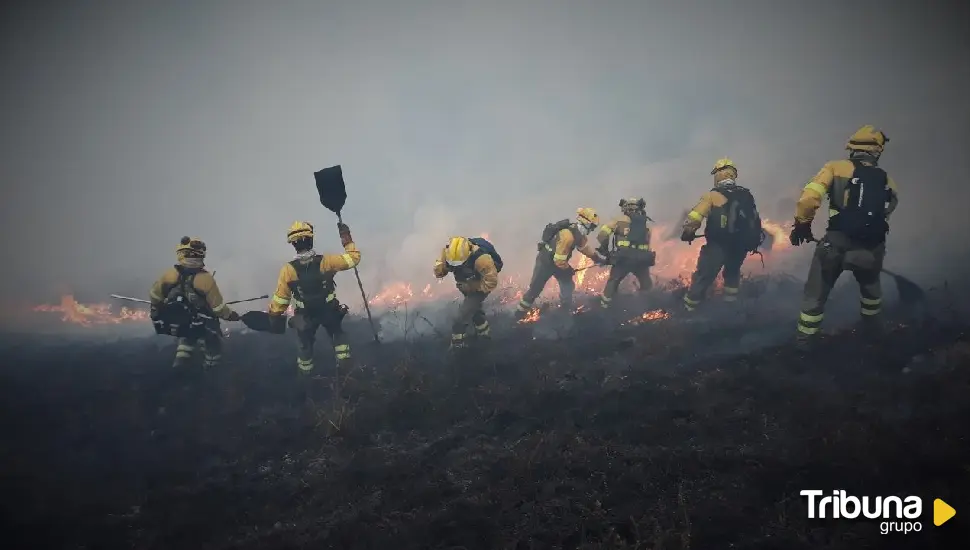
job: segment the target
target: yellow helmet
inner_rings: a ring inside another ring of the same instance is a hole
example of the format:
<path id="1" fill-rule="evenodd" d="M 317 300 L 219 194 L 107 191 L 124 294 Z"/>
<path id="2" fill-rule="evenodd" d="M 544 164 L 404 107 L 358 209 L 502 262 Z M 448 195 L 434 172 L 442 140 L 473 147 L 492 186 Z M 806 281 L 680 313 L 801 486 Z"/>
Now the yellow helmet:
<path id="1" fill-rule="evenodd" d="M 445 248 L 445 258 L 448 265 L 455 267 L 462 265 L 469 259 L 472 251 L 472 244 L 466 237 L 452 237 Z"/>
<path id="2" fill-rule="evenodd" d="M 287 234 L 287 243 L 293 243 L 302 239 L 309 238 L 313 238 L 314 234 L 314 230 L 313 225 L 305 221 L 295 221 L 290 227 Z"/>
<path id="3" fill-rule="evenodd" d="M 176 248 L 176 254 L 179 259 L 188 258 L 205 258 L 206 254 L 206 245 L 201 239 L 185 236 L 181 238 L 179 245 Z"/>
<path id="4" fill-rule="evenodd" d="M 862 151 L 878 155 L 882 153 L 885 145 L 889 140 L 885 133 L 871 125 L 864 125 L 855 132 L 849 139 L 846 145 L 846 149 L 850 151 Z"/>
<path id="5" fill-rule="evenodd" d="M 581 225 L 594 227 L 599 224 L 599 218 L 594 208 L 582 207 L 577 209 L 577 220 Z"/>
<path id="6" fill-rule="evenodd" d="M 737 167 L 731 159 L 727 157 L 723 157 L 715 162 L 711 174 L 715 176 L 715 185 L 727 179 L 735 179 L 738 175 Z"/>

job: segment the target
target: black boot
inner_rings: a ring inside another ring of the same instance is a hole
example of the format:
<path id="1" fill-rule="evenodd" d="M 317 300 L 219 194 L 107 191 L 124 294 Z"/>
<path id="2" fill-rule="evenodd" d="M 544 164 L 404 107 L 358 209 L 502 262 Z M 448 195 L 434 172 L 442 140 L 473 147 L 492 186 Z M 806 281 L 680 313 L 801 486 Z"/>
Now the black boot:
<path id="1" fill-rule="evenodd" d="M 886 331 L 880 315 L 863 315 L 859 323 L 860 333 L 867 337 L 876 337 L 881 336 Z"/>
<path id="2" fill-rule="evenodd" d="M 796 334 L 794 344 L 796 349 L 801 352 L 809 352 L 813 350 L 818 340 L 818 335 L 809 335 L 799 331 Z"/>

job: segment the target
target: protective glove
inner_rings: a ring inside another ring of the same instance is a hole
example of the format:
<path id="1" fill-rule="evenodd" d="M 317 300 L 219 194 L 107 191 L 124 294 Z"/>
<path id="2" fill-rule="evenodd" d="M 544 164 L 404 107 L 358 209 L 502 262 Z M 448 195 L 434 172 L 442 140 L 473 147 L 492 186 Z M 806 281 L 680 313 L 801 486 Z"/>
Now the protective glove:
<path id="1" fill-rule="evenodd" d="M 353 241 L 350 230 L 349 226 L 340 222 L 338 222 L 337 226 L 342 245 L 342 246 L 346 246 Z"/>
<path id="2" fill-rule="evenodd" d="M 439 260 L 436 260 L 434 266 L 433 270 L 434 276 L 438 279 L 444 278 L 447 274 L 449 270 L 447 264 Z"/>
<path id="3" fill-rule="evenodd" d="M 593 258 L 594 265 L 603 266 L 609 265 L 609 259 L 607 256 L 603 255 L 596 256 L 598 257 Z"/>
<path id="4" fill-rule="evenodd" d="M 797 222 L 796 220 L 790 235 L 790 241 L 792 245 L 797 246 L 805 242 L 815 241 L 815 239 L 812 233 L 811 224 L 810 222 Z"/>
<path id="5" fill-rule="evenodd" d="M 693 240 L 697 238 L 696 234 L 696 230 L 691 230 L 685 228 L 682 233 L 680 239 L 684 242 L 691 244 Z"/>
<path id="6" fill-rule="evenodd" d="M 158 321 L 160 317 L 160 312 L 157 306 L 152 305 L 150 308 L 150 319 L 154 322 Z"/>
<path id="7" fill-rule="evenodd" d="M 226 319 L 226 320 L 232 322 L 240 321 L 241 319 L 240 315 L 236 312 L 232 310 Z"/>

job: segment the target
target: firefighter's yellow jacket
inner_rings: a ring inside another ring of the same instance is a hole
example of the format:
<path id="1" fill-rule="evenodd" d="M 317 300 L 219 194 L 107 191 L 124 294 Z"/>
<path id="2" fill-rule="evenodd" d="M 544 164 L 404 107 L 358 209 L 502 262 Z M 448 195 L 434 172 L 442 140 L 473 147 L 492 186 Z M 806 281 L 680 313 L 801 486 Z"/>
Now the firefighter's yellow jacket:
<path id="1" fill-rule="evenodd" d="M 589 239 L 583 235 L 579 235 L 578 242 L 575 238 L 572 230 L 566 228 L 560 230 L 555 240 L 555 247 L 553 253 L 553 259 L 557 267 L 564 269 L 570 268 L 568 263 L 573 251 L 576 250 L 588 257 L 595 259 L 598 257 L 595 249 Z"/>
<path id="2" fill-rule="evenodd" d="M 727 202 L 726 196 L 715 189 L 703 194 L 701 198 L 689 213 L 683 225 L 683 229 L 688 232 L 693 232 L 699 229 L 703 222 L 709 215 L 713 208 L 724 206 Z"/>
<path id="3" fill-rule="evenodd" d="M 795 220 L 799 223 L 811 223 L 821 205 L 823 198 L 828 196 L 830 190 L 837 181 L 846 182 L 853 177 L 854 167 L 853 163 L 847 159 L 830 161 L 806 184 L 796 205 Z M 898 188 L 896 182 L 887 175 L 889 185 L 891 192 L 891 198 L 886 212 L 887 220 L 898 204 Z M 830 209 L 829 216 L 837 215 L 837 211 Z"/>
<path id="4" fill-rule="evenodd" d="M 195 291 L 204 298 L 209 311 L 203 313 L 208 313 L 225 320 L 234 312 L 226 303 L 211 273 L 203 270 L 195 274 L 191 284 Z M 161 305 L 168 294 L 178 282 L 179 272 L 174 266 L 165 271 L 152 287 L 149 294 L 151 305 L 156 308 Z"/>
<path id="5" fill-rule="evenodd" d="M 624 214 L 601 226 L 597 236 L 598 242 L 602 245 L 609 243 L 611 237 L 615 234 L 618 242 L 622 242 L 624 237 L 629 234 L 629 230 L 631 222 L 631 218 Z M 650 250 L 651 234 L 651 229 L 647 225 L 645 237 L 647 249 Z"/>
<path id="6" fill-rule="evenodd" d="M 465 293 L 472 292 L 481 292 L 488 294 L 494 290 L 498 285 L 498 272 L 493 259 L 489 254 L 482 254 L 476 258 L 473 267 L 479 278 L 457 283 L 459 290 Z M 449 272 L 449 267 L 446 261 L 446 249 L 443 248 L 439 258 L 436 261 L 433 267 L 434 276 L 439 279 L 445 277 Z M 472 245 L 472 255 L 476 254 L 479 248 L 477 245 Z"/>
<path id="7" fill-rule="evenodd" d="M 276 316 L 283 315 L 289 307 L 292 297 L 292 293 L 289 284 L 299 279 L 295 269 L 290 263 L 286 263 L 281 269 L 278 278 L 277 286 L 269 305 L 269 314 Z M 354 242 L 350 242 L 345 245 L 343 254 L 324 254 L 321 260 L 320 267 L 321 273 L 334 273 L 352 269 L 360 263 L 361 255 Z"/>

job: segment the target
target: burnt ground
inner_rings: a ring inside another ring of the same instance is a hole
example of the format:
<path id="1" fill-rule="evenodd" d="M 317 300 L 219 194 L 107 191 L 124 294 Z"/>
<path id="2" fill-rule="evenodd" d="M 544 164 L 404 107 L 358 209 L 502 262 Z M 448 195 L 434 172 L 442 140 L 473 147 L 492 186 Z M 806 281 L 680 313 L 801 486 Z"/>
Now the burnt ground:
<path id="1" fill-rule="evenodd" d="M 4 338 L 2 352 L 2 500 L 6 548 L 374 548 L 378 549 L 509 548 L 943 548 L 968 533 L 961 507 L 970 499 L 970 401 L 970 344 L 963 316 L 940 306 L 955 302 L 951 294 L 934 294 L 920 317 L 891 310 L 887 334 L 867 337 L 848 327 L 825 336 L 821 347 L 803 354 L 788 344 L 798 304 L 782 303 L 764 286 L 739 309 L 719 313 L 715 303 L 700 318 L 620 325 L 637 307 L 608 319 L 594 313 L 578 315 L 570 331 L 544 320 L 527 328 L 496 316 L 496 341 L 452 364 L 443 359 L 444 340 L 432 338 L 367 345 L 366 325 L 353 320 L 362 367 L 338 377 L 324 360 L 311 377 L 296 372 L 292 335 L 232 334 L 223 366 L 211 372 L 171 370 L 172 342 L 152 338 L 106 343 L 24 336 Z M 923 497 L 922 533 L 880 535 L 877 520 L 808 520 L 801 489 L 844 489 L 855 495 L 917 495 Z M 956 518 L 940 528 L 932 526 L 932 498 L 941 497 L 959 510 Z M 854 306 L 852 293 L 832 300 Z M 673 297 L 653 297 L 669 307 Z"/>

